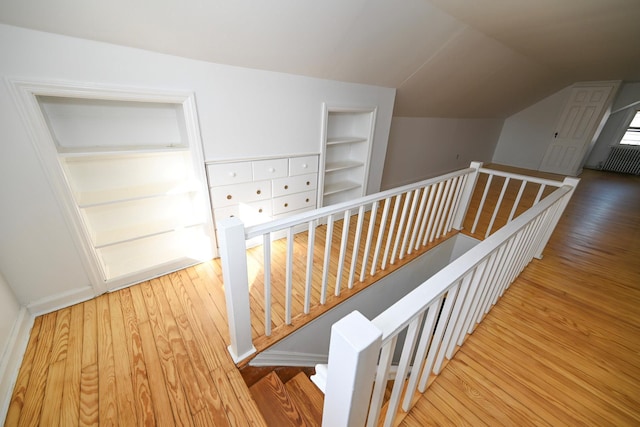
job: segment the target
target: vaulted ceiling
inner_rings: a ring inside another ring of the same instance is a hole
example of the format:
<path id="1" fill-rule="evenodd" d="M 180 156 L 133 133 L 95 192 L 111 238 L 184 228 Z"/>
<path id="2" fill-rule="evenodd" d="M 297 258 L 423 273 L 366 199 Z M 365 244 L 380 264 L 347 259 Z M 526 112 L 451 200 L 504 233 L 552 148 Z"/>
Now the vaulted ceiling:
<path id="1" fill-rule="evenodd" d="M 428 117 L 506 117 L 574 81 L 607 80 L 640 81 L 640 0 L 217 0 L 1 0 L 0 5 L 0 22 L 60 34 L 134 47 L 206 61 L 336 80 L 398 88 L 394 115 Z"/>

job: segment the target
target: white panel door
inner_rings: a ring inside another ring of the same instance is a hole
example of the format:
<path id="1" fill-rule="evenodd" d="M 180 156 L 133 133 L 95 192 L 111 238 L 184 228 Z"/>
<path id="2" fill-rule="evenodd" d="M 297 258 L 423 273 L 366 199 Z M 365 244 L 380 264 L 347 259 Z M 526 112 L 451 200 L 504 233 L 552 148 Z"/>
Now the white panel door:
<path id="1" fill-rule="evenodd" d="M 614 90 L 618 87 L 618 82 L 604 82 L 600 85 L 577 85 L 573 87 L 568 101 L 560 117 L 553 140 L 547 149 L 539 170 L 541 171 L 569 175 L 577 175 L 580 171 L 590 148 L 596 132 L 600 127 L 601 122 L 606 119 L 605 114 L 612 101 Z"/>

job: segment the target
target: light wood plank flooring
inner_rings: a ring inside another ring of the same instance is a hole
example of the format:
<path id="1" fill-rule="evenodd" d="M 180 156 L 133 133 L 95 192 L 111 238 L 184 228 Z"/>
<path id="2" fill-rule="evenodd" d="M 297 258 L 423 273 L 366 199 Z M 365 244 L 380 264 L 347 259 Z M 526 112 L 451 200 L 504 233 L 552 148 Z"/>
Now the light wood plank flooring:
<path id="1" fill-rule="evenodd" d="M 541 261 L 532 263 L 451 361 L 413 411 L 401 422 L 405 425 L 640 425 L 640 309 L 640 246 L 640 183 L 638 178 L 587 171 L 578 191 Z M 34 326 L 7 417 L 7 425 L 266 425 L 239 372 L 225 351 L 228 342 L 221 271 L 217 262 L 202 264 L 37 318 Z"/>

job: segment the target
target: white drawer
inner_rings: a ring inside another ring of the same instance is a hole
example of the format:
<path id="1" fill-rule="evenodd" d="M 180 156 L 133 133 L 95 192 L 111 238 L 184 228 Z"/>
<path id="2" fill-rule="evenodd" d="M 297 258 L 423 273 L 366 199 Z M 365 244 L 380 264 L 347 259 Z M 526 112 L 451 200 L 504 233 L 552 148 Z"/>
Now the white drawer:
<path id="1" fill-rule="evenodd" d="M 214 209 L 215 222 L 228 218 L 236 217 L 241 219 L 245 226 L 249 226 L 266 222 L 272 219 L 272 215 L 271 200 L 266 200 L 248 203 L 242 203 L 238 205 L 228 206 Z"/>
<path id="2" fill-rule="evenodd" d="M 217 187 L 212 187 L 210 191 L 212 202 L 214 208 L 229 206 L 243 202 L 250 202 L 267 199 L 271 198 L 271 181 L 262 181 L 260 182 L 252 182 L 227 186 Z"/>
<path id="3" fill-rule="evenodd" d="M 318 158 L 317 154 L 312 156 L 298 157 L 289 159 L 289 176 L 301 175 L 306 174 L 314 173 L 318 171 Z"/>
<path id="4" fill-rule="evenodd" d="M 276 179 L 272 181 L 272 193 L 274 197 L 277 197 L 300 192 L 312 190 L 316 189 L 317 185 L 317 174 L 312 174 L 295 176 Z"/>
<path id="5" fill-rule="evenodd" d="M 227 163 L 211 164 L 207 165 L 207 171 L 209 186 L 215 186 L 228 185 L 252 181 L 252 171 L 251 162 L 236 162 L 234 163 Z"/>
<path id="6" fill-rule="evenodd" d="M 310 191 L 287 195 L 273 199 L 273 215 L 277 215 L 291 212 L 297 210 L 316 206 L 316 193 L 315 189 Z"/>
<path id="7" fill-rule="evenodd" d="M 271 159 L 252 162 L 253 176 L 253 181 L 278 178 L 287 176 L 288 163 L 287 159 Z"/>

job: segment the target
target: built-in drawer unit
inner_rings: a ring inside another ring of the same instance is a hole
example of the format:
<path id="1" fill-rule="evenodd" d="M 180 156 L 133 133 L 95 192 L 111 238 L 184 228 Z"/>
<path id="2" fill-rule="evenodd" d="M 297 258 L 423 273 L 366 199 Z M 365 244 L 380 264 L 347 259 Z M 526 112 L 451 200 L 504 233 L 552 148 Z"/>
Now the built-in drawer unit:
<path id="1" fill-rule="evenodd" d="M 272 179 L 287 176 L 288 172 L 288 163 L 287 159 L 269 159 L 252 162 L 253 176 L 253 181 Z"/>
<path id="2" fill-rule="evenodd" d="M 238 217 L 248 226 L 312 209 L 317 206 L 318 165 L 319 156 L 315 154 L 285 158 L 253 159 L 228 162 L 208 162 L 206 167 L 215 222 L 230 217 Z"/>
<path id="3" fill-rule="evenodd" d="M 217 186 L 228 185 L 246 182 L 250 182 L 253 180 L 252 163 L 250 162 L 237 162 L 233 163 L 207 164 L 207 171 L 209 186 Z"/>
<path id="4" fill-rule="evenodd" d="M 268 199 L 271 199 L 271 189 L 272 185 L 270 181 L 260 181 L 258 182 L 252 182 L 211 188 L 211 197 L 214 208 L 233 205 L 244 202 L 249 202 Z"/>
<path id="5" fill-rule="evenodd" d="M 316 206 L 316 191 L 312 190 L 306 192 L 291 194 L 273 199 L 273 214 L 277 215 L 285 213 L 297 211 L 297 210 Z"/>
<path id="6" fill-rule="evenodd" d="M 301 175 L 314 173 L 318 173 L 318 158 L 317 154 L 312 156 L 308 156 L 293 158 L 289 159 L 289 176 Z"/>
<path id="7" fill-rule="evenodd" d="M 317 173 L 304 175 L 295 176 L 276 179 L 272 181 L 272 193 L 273 197 L 277 197 L 300 192 L 312 190 L 316 189 L 317 185 Z"/>

